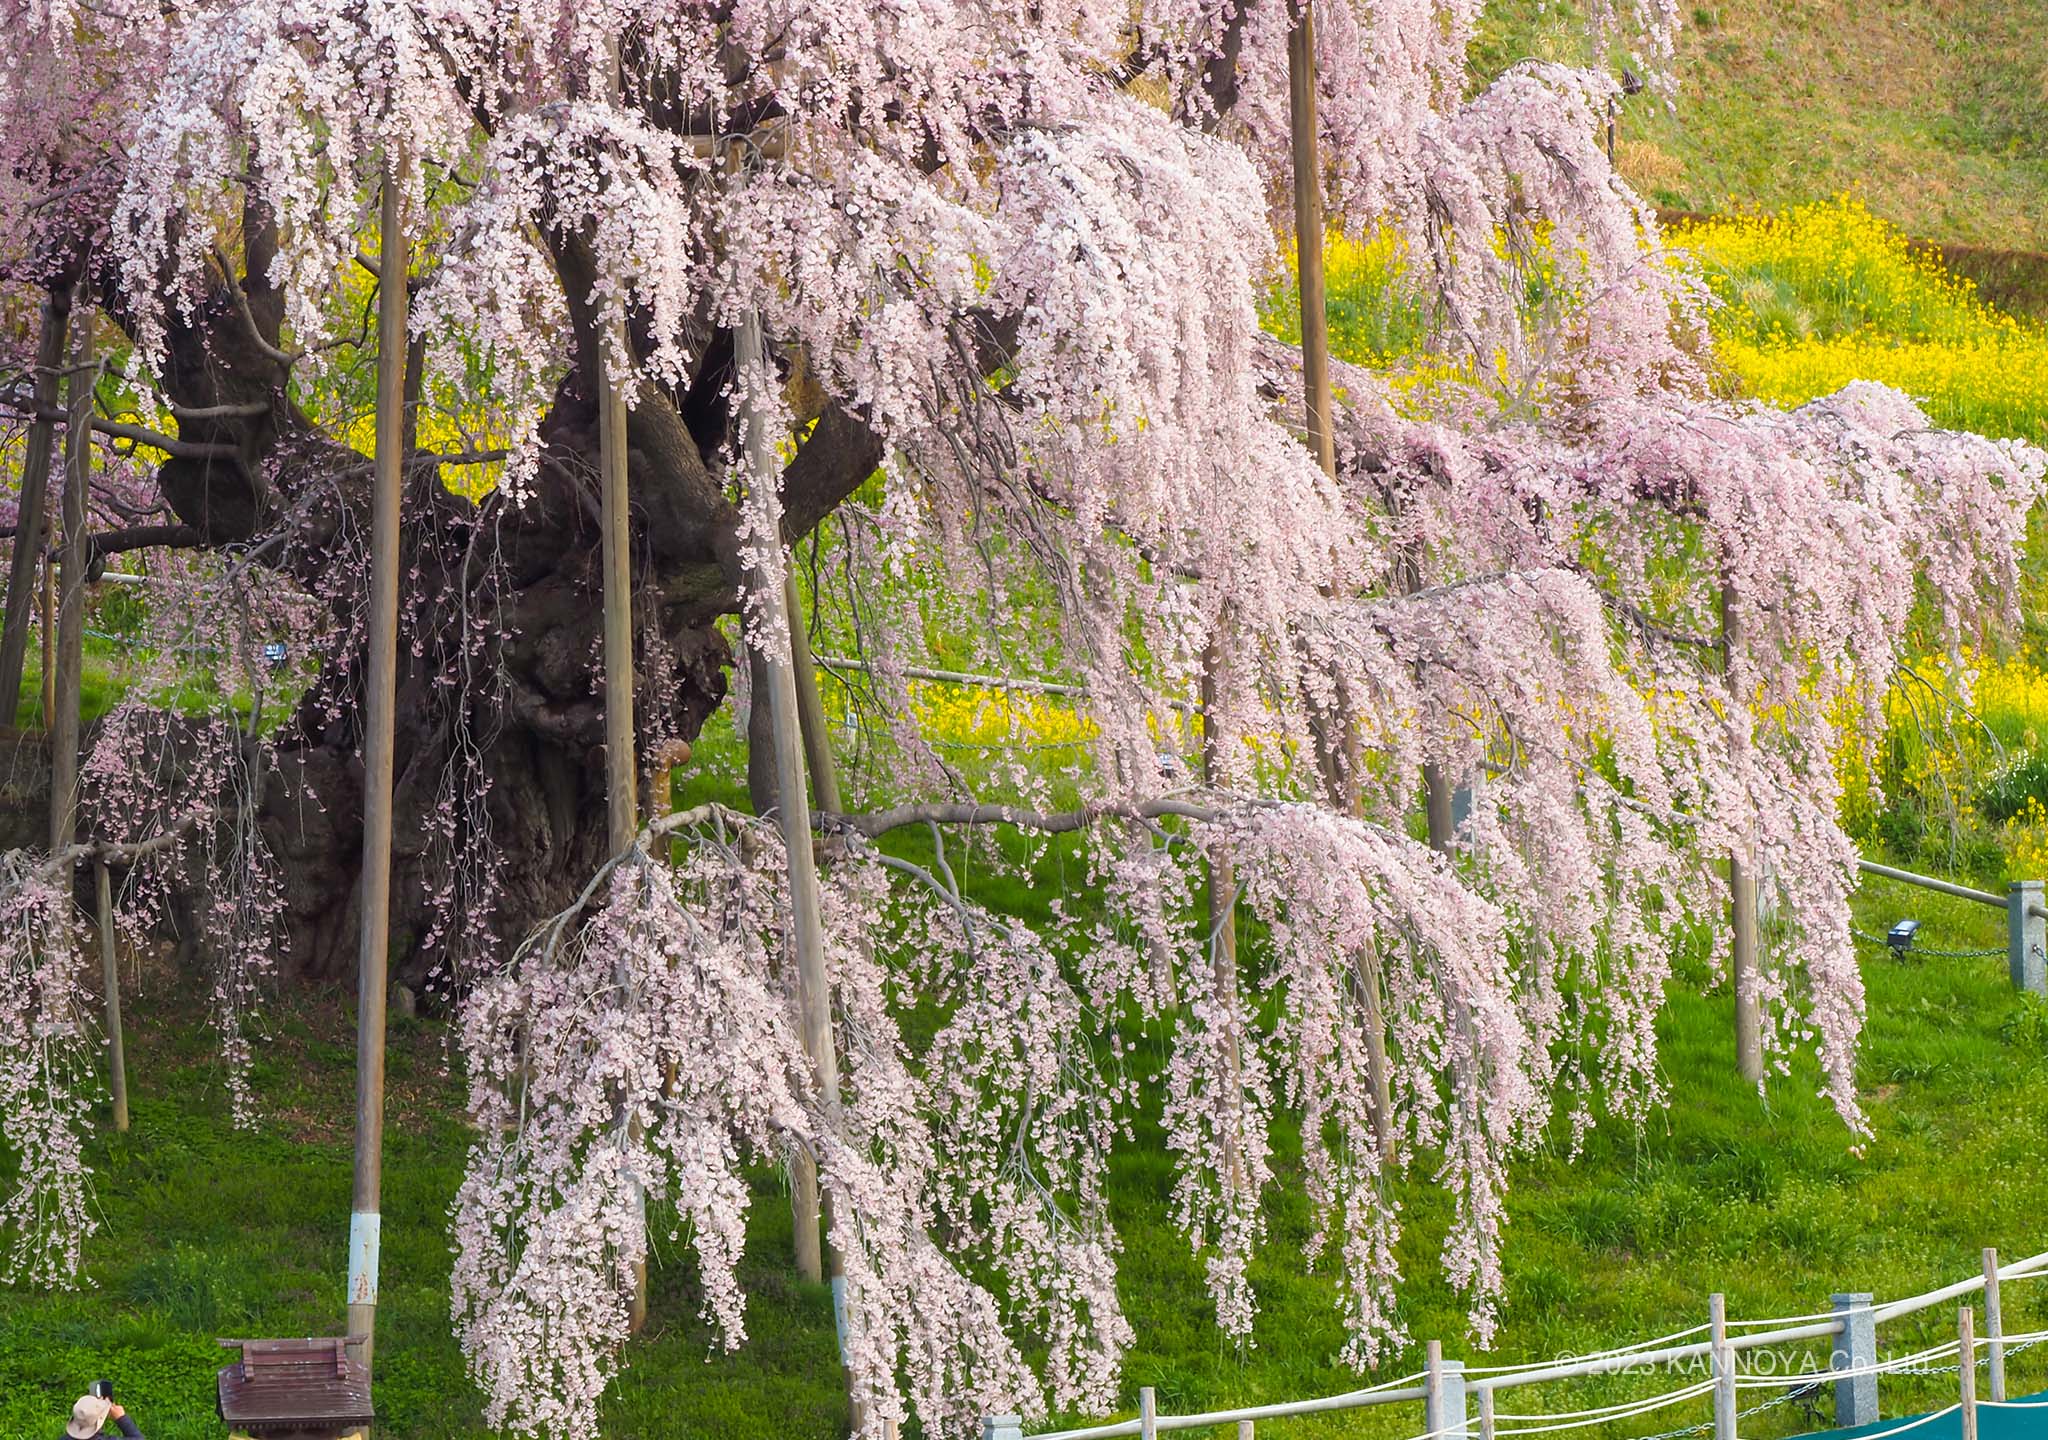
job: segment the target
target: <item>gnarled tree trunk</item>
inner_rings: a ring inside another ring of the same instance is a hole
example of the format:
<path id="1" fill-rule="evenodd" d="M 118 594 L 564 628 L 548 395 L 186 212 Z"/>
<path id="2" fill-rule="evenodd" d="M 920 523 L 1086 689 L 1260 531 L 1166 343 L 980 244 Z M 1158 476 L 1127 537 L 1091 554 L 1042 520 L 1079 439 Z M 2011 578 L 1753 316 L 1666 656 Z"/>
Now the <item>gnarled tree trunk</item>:
<path id="1" fill-rule="evenodd" d="M 607 852 L 601 641 L 599 496 L 590 315 L 576 313 L 583 352 L 563 378 L 542 429 L 543 463 L 518 502 L 498 492 L 472 502 L 445 487 L 446 458 L 410 449 L 403 511 L 392 935 L 394 978 L 417 989 L 436 986 L 442 960 L 463 950 L 504 949 L 578 891 Z M 288 575 L 332 612 L 315 680 L 280 733 L 260 794 L 261 830 L 284 870 L 289 973 L 336 979 L 353 968 L 361 833 L 359 583 L 369 523 L 369 461 L 325 434 L 290 401 L 284 386 L 294 358 L 279 346 L 280 297 L 265 285 L 272 235 L 252 217 L 243 278 L 216 272 L 204 300 L 169 332 L 164 386 L 180 426 L 157 482 L 179 524 L 95 537 L 95 556 L 156 543 L 232 551 Z M 693 384 L 665 392 L 644 384 L 629 421 L 638 742 L 647 752 L 669 738 L 692 740 L 723 698 L 731 653 L 715 622 L 736 609 L 741 586 L 737 514 L 722 486 L 731 336 L 707 327 Z M 828 408 L 784 474 L 785 534 L 801 537 L 880 462 L 880 443 L 855 416 Z M 560 242 L 565 294 L 589 294 L 575 243 Z M 494 856 L 488 886 L 450 870 Z M 101 285 L 110 314 L 122 319 L 114 286 Z"/>

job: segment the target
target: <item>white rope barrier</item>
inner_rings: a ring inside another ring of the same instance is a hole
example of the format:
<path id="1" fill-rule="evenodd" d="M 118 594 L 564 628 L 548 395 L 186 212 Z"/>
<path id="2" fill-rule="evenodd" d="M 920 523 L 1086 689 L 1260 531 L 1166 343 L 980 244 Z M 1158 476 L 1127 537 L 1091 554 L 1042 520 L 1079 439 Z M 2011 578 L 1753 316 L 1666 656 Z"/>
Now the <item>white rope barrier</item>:
<path id="1" fill-rule="evenodd" d="M 1575 1429 L 1633 1418 L 1712 1393 L 1714 1385 L 1711 1380 L 1649 1399 L 1595 1418 L 1566 1420 L 1557 1424 L 1498 1429 L 1494 1432 L 1496 1437 L 1542 1434 Z"/>
<path id="2" fill-rule="evenodd" d="M 1706 1380 L 1659 1396 L 1628 1400 L 1578 1411 L 1546 1413 L 1496 1413 L 1495 1421 L 1569 1421 L 1572 1425 L 1547 1425 L 1525 1430 L 1496 1430 L 1497 1435 L 1540 1433 L 1613 1418 L 1623 1418 L 1708 1393 L 1714 1388 L 1714 1381 Z"/>
<path id="3" fill-rule="evenodd" d="M 1711 1326 L 1702 1323 L 1660 1336 L 1607 1350 L 1573 1357 L 1574 1361 L 1589 1362 L 1637 1354 L 1707 1331 Z M 1518 1374 L 1555 1365 L 1560 1361 L 1554 1359 L 1489 1366 L 1467 1366 L 1464 1372 L 1468 1377 Z"/>
<path id="4" fill-rule="evenodd" d="M 1818 1321 L 1835 1320 L 1845 1316 L 1859 1315 L 1875 1306 L 1828 1311 L 1766 1319 L 1726 1320 L 1726 1328 L 1730 1330 L 1799 1325 Z"/>
<path id="5" fill-rule="evenodd" d="M 1959 1353 L 1961 1345 L 1956 1340 L 1907 1355 L 1861 1367 L 1822 1370 L 1779 1376 L 1736 1376 L 1735 1383 L 1737 1389 L 1771 1388 L 1809 1383 L 1814 1380 L 1836 1381 L 1897 1372 L 1902 1369 Z"/>
<path id="6" fill-rule="evenodd" d="M 1628 1361 L 1673 1363 L 1704 1358 L 1713 1352 L 1713 1343 L 1678 1344 L 1713 1328 L 1699 1324 L 1575 1358 L 1462 1368 L 1468 1391 L 1487 1393 L 1519 1385 L 1616 1373 Z M 1941 1302 L 1983 1291 L 1986 1279 L 1979 1276 L 1919 1295 L 1887 1303 L 1806 1314 L 1724 1322 L 1730 1354 L 1840 1335 L 1850 1320 L 1868 1317 L 1876 1325 L 1929 1309 Z M 1182 1416 L 1157 1416 L 1152 1423 L 1158 1433 L 1428 1399 L 1425 1370 L 1357 1390 L 1300 1402 L 1284 1402 Z M 1710 1378 L 1657 1395 L 1575 1411 L 1491 1414 L 1493 1439 L 1550 1434 L 1630 1419 L 1713 1393 L 1720 1381 Z M 1964 1366 L 1960 1339 L 1953 1339 L 1864 1366 L 1769 1375 L 1735 1375 L 1727 1381 L 1734 1390 L 1784 1390 L 1788 1400 L 1797 1390 L 1879 1375 L 1926 1374 L 1928 1363 L 1956 1356 L 1952 1371 Z M 1106 1440 L 1140 1434 L 1140 1422 L 1132 1420 L 1042 1434 L 1030 1440 Z M 2048 1251 L 1998 1268 L 2000 1282 L 2048 1278 Z M 1871 1440 L 1907 1433 L 1960 1410 L 1960 1403 L 1870 1435 Z M 2048 1329 L 1998 1335 L 2006 1352 L 2048 1341 Z M 1457 1424 L 1409 1440 L 1469 1440 L 1472 1422 L 1462 1416 Z M 2048 1409 L 2048 1401 L 1983 1403 L 1990 1408 Z M 1973 1345 L 1974 1364 L 1988 1364 L 1991 1336 Z M 1785 1403 L 1775 1399 L 1744 1413 Z M 1704 1425 L 1672 1435 L 1690 1435 L 1708 1428 Z M 1532 1422 L 1500 1428 L 1499 1421 Z"/>

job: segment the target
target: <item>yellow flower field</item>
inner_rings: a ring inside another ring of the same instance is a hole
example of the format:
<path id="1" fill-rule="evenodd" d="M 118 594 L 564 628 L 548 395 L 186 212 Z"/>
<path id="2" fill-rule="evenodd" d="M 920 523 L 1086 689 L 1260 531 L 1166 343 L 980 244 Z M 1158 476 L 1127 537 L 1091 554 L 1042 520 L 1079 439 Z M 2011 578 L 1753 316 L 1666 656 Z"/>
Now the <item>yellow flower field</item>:
<path id="1" fill-rule="evenodd" d="M 1717 356 L 1743 392 L 1783 406 L 1798 404 L 1860 379 L 1887 383 L 1919 399 L 1938 425 L 2048 442 L 2048 330 L 1997 311 L 1982 300 L 1969 282 L 1946 271 L 1935 257 L 1912 248 L 1901 233 L 1854 200 L 1844 199 L 1766 215 L 1740 216 L 1673 228 L 1668 241 L 1696 262 L 1721 305 L 1713 316 Z"/>

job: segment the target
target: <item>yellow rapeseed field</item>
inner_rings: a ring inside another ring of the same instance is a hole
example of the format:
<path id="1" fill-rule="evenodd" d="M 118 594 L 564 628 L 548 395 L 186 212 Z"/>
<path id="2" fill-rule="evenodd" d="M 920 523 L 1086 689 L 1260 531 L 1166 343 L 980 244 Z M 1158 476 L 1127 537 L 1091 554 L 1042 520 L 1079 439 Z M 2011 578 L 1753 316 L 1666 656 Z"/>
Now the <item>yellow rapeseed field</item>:
<path id="1" fill-rule="evenodd" d="M 1851 198 L 1764 215 L 1736 216 L 1673 228 L 1668 242 L 1696 263 L 1720 304 L 1713 317 L 1717 356 L 1743 392 L 1777 404 L 1795 405 L 1860 379 L 1887 383 L 1919 399 L 1938 425 L 2048 442 L 2048 330 L 1998 311 L 1983 301 L 1971 283 L 1945 270 L 1935 256 L 1913 248 L 1899 231 Z"/>

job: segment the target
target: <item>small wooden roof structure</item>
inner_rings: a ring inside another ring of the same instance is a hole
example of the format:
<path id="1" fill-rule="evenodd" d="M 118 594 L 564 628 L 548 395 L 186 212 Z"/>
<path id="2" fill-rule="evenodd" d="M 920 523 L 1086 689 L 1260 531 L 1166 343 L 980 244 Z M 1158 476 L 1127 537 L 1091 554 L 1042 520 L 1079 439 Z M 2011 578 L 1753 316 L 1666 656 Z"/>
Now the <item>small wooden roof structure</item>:
<path id="1" fill-rule="evenodd" d="M 259 1340 L 220 1339 L 223 1348 L 242 1350 L 241 1360 L 218 1371 L 218 1412 L 234 1433 L 260 1440 L 338 1440 L 367 1426 L 373 1419 L 369 1373 L 363 1364 L 349 1355 L 350 1342 L 339 1337 Z"/>

